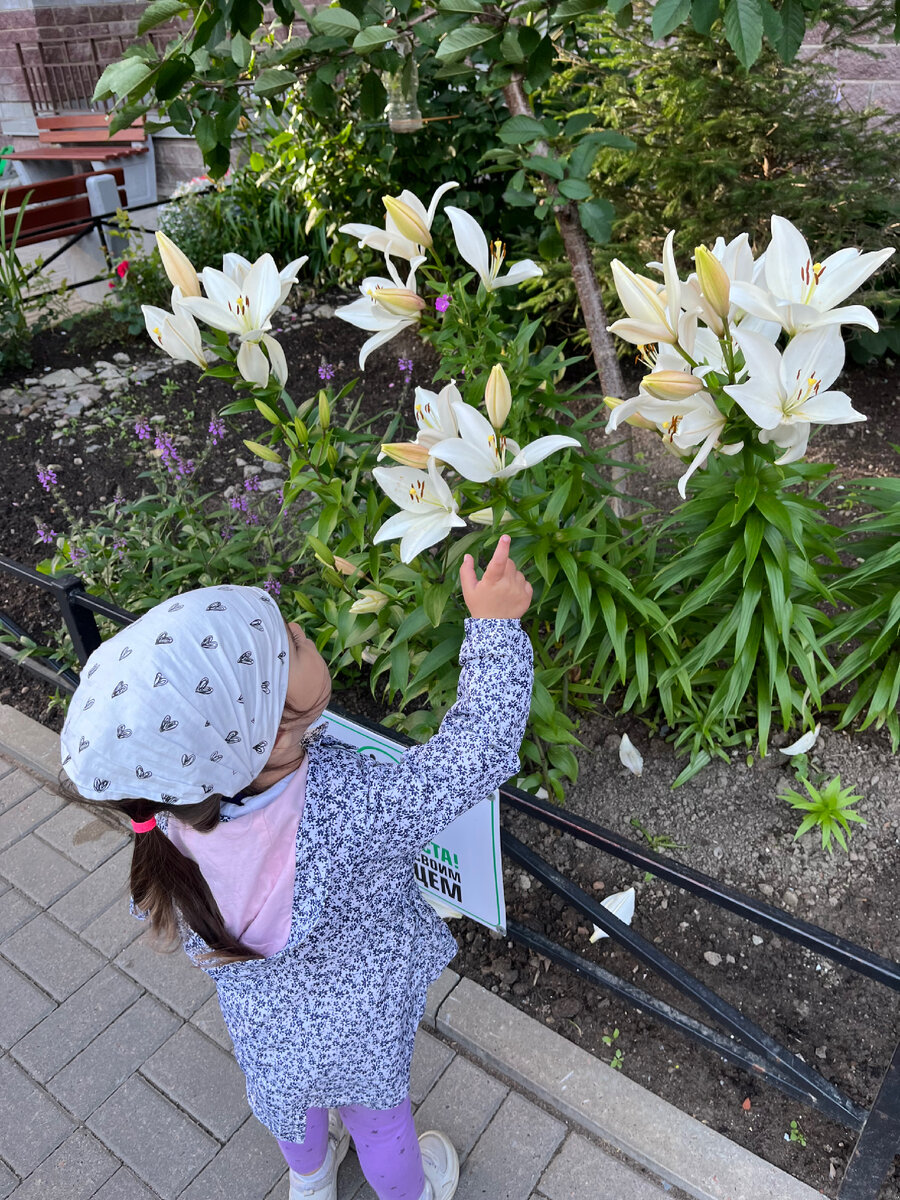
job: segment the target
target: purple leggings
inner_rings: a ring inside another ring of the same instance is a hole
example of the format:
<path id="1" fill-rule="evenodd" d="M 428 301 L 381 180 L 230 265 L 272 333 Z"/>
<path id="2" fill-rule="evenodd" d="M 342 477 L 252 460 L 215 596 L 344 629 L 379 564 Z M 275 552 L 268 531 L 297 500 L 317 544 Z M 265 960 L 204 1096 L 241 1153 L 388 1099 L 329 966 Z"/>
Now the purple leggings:
<path id="1" fill-rule="evenodd" d="M 352 1138 L 364 1176 L 380 1200 L 420 1200 L 425 1186 L 421 1155 L 412 1117 L 409 1097 L 388 1110 L 374 1110 L 358 1105 L 342 1107 L 338 1110 Z M 328 1109 L 312 1108 L 307 1111 L 306 1139 L 301 1143 L 277 1140 L 290 1169 L 301 1175 L 313 1174 L 324 1162 L 327 1150 L 328 1124 Z"/>

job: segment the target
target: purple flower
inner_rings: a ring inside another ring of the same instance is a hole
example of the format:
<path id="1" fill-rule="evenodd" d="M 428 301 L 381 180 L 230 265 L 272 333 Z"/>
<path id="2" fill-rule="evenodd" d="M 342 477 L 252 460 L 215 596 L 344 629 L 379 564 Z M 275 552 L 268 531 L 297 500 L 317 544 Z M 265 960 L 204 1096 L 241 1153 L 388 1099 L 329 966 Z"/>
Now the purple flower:
<path id="1" fill-rule="evenodd" d="M 51 529 L 47 529 L 37 528 L 37 537 L 40 542 L 48 544 L 53 543 L 58 534 Z"/>
<path id="2" fill-rule="evenodd" d="M 443 294 L 435 300 L 435 308 L 437 312 L 442 314 L 445 313 L 450 306 L 451 298 L 448 294 Z"/>
<path id="3" fill-rule="evenodd" d="M 70 559 L 73 565 L 76 565 L 89 556 L 87 549 L 75 546 L 70 546 Z"/>
<path id="4" fill-rule="evenodd" d="M 213 445 L 217 445 L 219 439 L 223 437 L 225 433 L 225 426 L 224 421 L 215 416 L 211 418 L 208 431 L 211 436 Z"/>
<path id="5" fill-rule="evenodd" d="M 113 498 L 113 505 L 117 508 L 126 503 L 126 497 L 121 493 L 117 493 Z"/>
<path id="6" fill-rule="evenodd" d="M 134 425 L 134 431 L 139 440 L 149 439 L 151 435 L 151 431 L 148 421 L 143 417 L 139 417 Z"/>
<path id="7" fill-rule="evenodd" d="M 39 468 L 37 472 L 37 477 L 39 482 L 45 491 L 49 492 L 52 485 L 57 485 L 57 478 L 55 472 L 52 468 L 43 469 Z"/>
<path id="8" fill-rule="evenodd" d="M 401 358 L 398 359 L 398 368 L 401 373 L 406 372 L 411 374 L 413 367 L 413 360 Z"/>
<path id="9" fill-rule="evenodd" d="M 232 509 L 246 513 L 248 510 L 248 502 L 246 497 L 242 496 L 237 496 L 229 498 L 229 505 Z"/>
<path id="10" fill-rule="evenodd" d="M 259 492 L 260 488 L 260 482 L 258 476 L 252 475 L 244 480 L 244 489 L 249 492 Z"/>
<path id="11" fill-rule="evenodd" d="M 318 369 L 318 375 L 321 381 L 326 381 L 331 380 L 335 374 L 335 368 L 334 364 L 328 363 L 322 363 Z"/>
<path id="12" fill-rule="evenodd" d="M 249 526 L 252 525 L 259 525 L 259 518 L 258 514 L 254 513 L 249 513 L 245 518 L 245 525 Z"/>
<path id="13" fill-rule="evenodd" d="M 112 544 L 112 550 L 117 553 L 118 559 L 121 561 L 123 557 L 123 552 L 127 546 L 127 542 L 123 539 L 116 538 Z"/>
<path id="14" fill-rule="evenodd" d="M 266 591 L 276 596 L 280 595 L 281 587 L 281 583 L 270 577 L 264 582 L 263 586 Z"/>
<path id="15" fill-rule="evenodd" d="M 220 530 L 220 535 L 225 542 L 231 539 L 233 535 L 233 530 L 231 526 L 223 526 Z"/>
<path id="16" fill-rule="evenodd" d="M 166 467 L 168 472 L 175 475 L 177 479 L 183 479 L 188 477 L 192 474 L 195 465 L 193 460 L 183 461 L 176 447 L 172 436 L 164 431 L 160 431 L 155 438 L 155 448 L 159 454 L 161 464 Z"/>

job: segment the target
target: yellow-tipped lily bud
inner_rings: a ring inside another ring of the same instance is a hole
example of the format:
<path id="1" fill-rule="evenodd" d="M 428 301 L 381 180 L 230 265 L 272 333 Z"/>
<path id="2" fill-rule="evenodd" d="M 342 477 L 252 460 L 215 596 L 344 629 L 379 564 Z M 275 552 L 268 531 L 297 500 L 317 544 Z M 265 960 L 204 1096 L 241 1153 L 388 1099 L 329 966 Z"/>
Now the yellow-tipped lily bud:
<path id="1" fill-rule="evenodd" d="M 379 287 L 371 290 L 370 296 L 383 308 L 388 312 L 399 317 L 417 317 L 425 307 L 425 301 L 413 291 L 401 288 L 389 288 Z"/>
<path id="2" fill-rule="evenodd" d="M 351 576 L 359 572 L 361 569 L 343 557 L 335 555 L 333 565 L 336 570 L 345 576 Z"/>
<path id="3" fill-rule="evenodd" d="M 327 394 L 324 389 L 319 391 L 318 398 L 318 414 L 320 426 L 324 430 L 328 428 L 330 421 L 330 407 Z"/>
<path id="4" fill-rule="evenodd" d="M 164 233 L 156 231 L 156 240 L 164 269 L 172 285 L 179 288 L 184 297 L 200 297 L 202 293 L 197 272 L 187 257 Z"/>
<path id="5" fill-rule="evenodd" d="M 730 307 L 730 279 L 722 264 L 705 245 L 695 248 L 695 264 L 702 293 L 713 312 L 723 320 L 728 318 Z"/>
<path id="6" fill-rule="evenodd" d="M 641 382 L 642 388 L 653 396 L 664 401 L 678 401 L 696 394 L 704 389 L 703 380 L 689 373 L 676 370 L 662 370 L 649 373 Z"/>
<path id="7" fill-rule="evenodd" d="M 491 424 L 498 431 L 503 425 L 509 413 L 511 406 L 511 391 L 508 379 L 502 366 L 498 364 L 491 369 L 485 391 L 485 405 Z"/>
<path id="8" fill-rule="evenodd" d="M 378 613 L 388 602 L 388 597 L 374 588 L 362 588 L 359 594 L 360 598 L 350 606 L 350 613 Z"/>
<path id="9" fill-rule="evenodd" d="M 429 451 L 427 446 L 414 442 L 384 444 L 380 447 L 384 454 L 403 465 L 419 469 L 426 469 L 428 465 Z"/>
<path id="10" fill-rule="evenodd" d="M 384 196 L 383 201 L 384 207 L 392 219 L 399 233 L 414 243 L 427 248 L 431 247 L 433 243 L 430 231 L 421 218 L 408 204 L 396 197 Z"/>
<path id="11" fill-rule="evenodd" d="M 634 413 L 632 416 L 626 419 L 625 423 L 632 425 L 634 427 L 652 430 L 656 430 L 656 424 Z M 606 406 L 611 411 L 624 403 L 621 399 L 610 396 L 604 396 L 603 401 Z"/>
<path id="12" fill-rule="evenodd" d="M 494 515 L 492 507 L 488 507 L 469 514 L 468 519 L 473 523 L 481 525 L 492 525 L 494 521 Z M 513 520 L 512 514 L 506 509 L 501 518 L 501 524 Z"/>

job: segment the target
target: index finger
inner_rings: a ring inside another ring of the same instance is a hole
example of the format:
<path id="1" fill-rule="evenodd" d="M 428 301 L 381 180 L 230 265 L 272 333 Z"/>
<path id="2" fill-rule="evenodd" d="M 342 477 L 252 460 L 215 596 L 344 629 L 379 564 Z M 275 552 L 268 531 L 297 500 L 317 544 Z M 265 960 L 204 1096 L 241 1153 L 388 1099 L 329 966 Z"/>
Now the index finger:
<path id="1" fill-rule="evenodd" d="M 504 533 L 501 537 L 489 563 L 485 570 L 484 575 L 493 577 L 502 575 L 506 568 L 509 558 L 509 553 L 511 541 L 510 536 Z"/>

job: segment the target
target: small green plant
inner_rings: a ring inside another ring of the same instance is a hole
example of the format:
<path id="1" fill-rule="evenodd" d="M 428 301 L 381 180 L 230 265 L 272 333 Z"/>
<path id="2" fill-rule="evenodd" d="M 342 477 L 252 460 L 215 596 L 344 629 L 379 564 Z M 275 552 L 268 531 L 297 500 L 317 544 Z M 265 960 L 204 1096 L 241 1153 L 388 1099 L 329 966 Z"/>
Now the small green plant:
<path id="1" fill-rule="evenodd" d="M 30 193 L 14 215 L 6 215 L 7 197 L 5 193 L 0 198 L 0 371 L 32 365 L 31 349 L 33 336 L 56 316 L 60 296 L 47 290 L 48 281 L 41 273 L 43 260 L 38 257 L 30 273 L 19 259 L 17 247 Z M 37 288 L 37 295 L 29 294 Z"/>
<path id="2" fill-rule="evenodd" d="M 620 1047 L 615 1047 L 612 1059 L 609 1064 L 612 1069 L 617 1070 L 621 1070 L 624 1062 L 624 1054 Z M 620 1030 L 616 1027 L 611 1035 L 603 1035 L 601 1041 L 608 1047 L 612 1048 L 620 1035 Z"/>
<path id="3" fill-rule="evenodd" d="M 179 389 L 181 385 L 176 379 L 167 379 L 162 383 L 161 388 L 162 394 L 168 398 L 175 394 Z"/>
<path id="4" fill-rule="evenodd" d="M 803 819 L 795 835 L 795 840 L 816 826 L 821 828 L 822 848 L 833 854 L 832 836 L 836 839 L 844 850 L 848 849 L 845 836 L 851 836 L 850 822 L 866 825 L 865 821 L 853 810 L 853 806 L 863 798 L 850 787 L 842 788 L 839 774 L 819 788 L 801 775 L 799 779 L 808 794 L 808 798 L 793 789 L 788 789 L 778 797 L 789 803 L 794 810 L 805 811 L 807 815 Z"/>
<path id="5" fill-rule="evenodd" d="M 790 1130 L 788 1134 L 785 1134 L 785 1139 L 793 1143 L 799 1143 L 802 1147 L 806 1147 L 807 1143 L 807 1139 L 798 1121 L 792 1120 L 790 1123 Z"/>
<path id="6" fill-rule="evenodd" d="M 630 821 L 631 826 L 636 829 L 652 851 L 657 852 L 686 849 L 667 833 L 653 834 L 643 825 L 639 818 L 633 817 Z M 644 872 L 644 882 L 648 882 L 654 878 L 652 872 Z"/>

